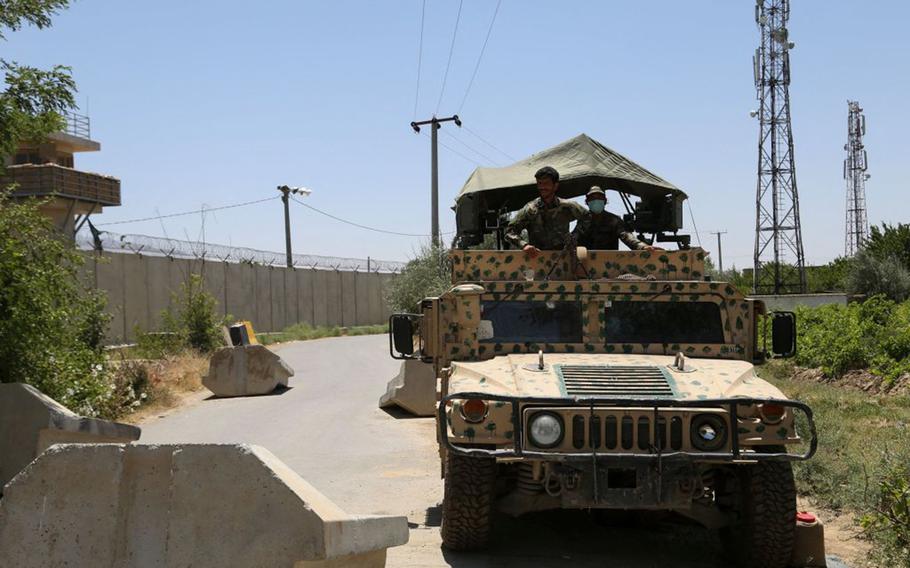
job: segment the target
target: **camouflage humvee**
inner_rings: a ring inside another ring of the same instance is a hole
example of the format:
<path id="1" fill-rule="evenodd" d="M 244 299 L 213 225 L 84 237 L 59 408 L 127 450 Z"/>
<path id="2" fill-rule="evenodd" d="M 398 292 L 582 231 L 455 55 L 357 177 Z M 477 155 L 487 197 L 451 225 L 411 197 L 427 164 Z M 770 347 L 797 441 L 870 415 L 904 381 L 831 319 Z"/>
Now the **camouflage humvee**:
<path id="1" fill-rule="evenodd" d="M 810 458 L 817 446 L 811 410 L 756 376 L 753 366 L 767 357 L 759 341 L 763 304 L 745 297 L 730 284 L 705 279 L 705 252 L 680 240 L 681 251 L 586 251 L 568 246 L 564 251 L 545 251 L 532 261 L 523 251 L 452 249 L 452 289 L 420 303 L 420 314 L 396 314 L 391 320 L 394 357 L 419 357 L 437 369 L 438 432 L 445 484 L 442 531 L 443 545 L 454 550 L 482 547 L 489 538 L 494 509 L 514 515 L 553 508 L 669 510 L 720 531 L 739 566 L 771 568 L 786 566 L 793 545 L 796 507 L 790 460 Z M 773 346 L 778 355 L 793 354 L 795 341 L 793 316 L 780 314 L 773 320 Z M 795 429 L 799 414 L 809 439 Z M 524 167 L 533 171 L 533 156 Z M 787 452 L 798 445 L 803 453 Z"/>

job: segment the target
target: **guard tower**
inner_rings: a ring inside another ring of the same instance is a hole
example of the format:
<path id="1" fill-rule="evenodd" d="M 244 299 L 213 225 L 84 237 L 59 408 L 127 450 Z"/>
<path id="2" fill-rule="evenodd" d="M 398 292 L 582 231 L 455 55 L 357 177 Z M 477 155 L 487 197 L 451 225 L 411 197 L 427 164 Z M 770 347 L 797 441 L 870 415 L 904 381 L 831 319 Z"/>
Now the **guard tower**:
<path id="1" fill-rule="evenodd" d="M 100 143 L 91 139 L 90 121 L 87 116 L 70 113 L 64 115 L 65 125 L 63 131 L 51 134 L 43 144 L 22 143 L 15 154 L 4 163 L 4 168 L 0 173 L 0 189 L 15 185 L 12 195 L 16 197 L 34 197 L 49 198 L 42 210 L 63 234 L 72 237 L 90 215 L 101 213 L 105 207 L 121 205 L 120 180 L 110 176 L 76 170 L 74 164 L 74 154 L 81 152 L 100 151 Z"/>

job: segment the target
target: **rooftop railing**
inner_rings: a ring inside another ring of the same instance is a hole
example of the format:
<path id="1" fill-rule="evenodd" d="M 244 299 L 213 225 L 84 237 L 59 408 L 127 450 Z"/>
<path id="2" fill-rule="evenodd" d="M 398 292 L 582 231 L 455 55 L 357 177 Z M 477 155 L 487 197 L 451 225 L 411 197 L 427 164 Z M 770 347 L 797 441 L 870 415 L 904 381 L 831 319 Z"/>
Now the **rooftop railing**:
<path id="1" fill-rule="evenodd" d="M 70 135 L 90 140 L 91 138 L 90 118 L 86 115 L 82 115 L 72 112 L 64 112 L 62 115 L 65 121 L 63 132 Z"/>

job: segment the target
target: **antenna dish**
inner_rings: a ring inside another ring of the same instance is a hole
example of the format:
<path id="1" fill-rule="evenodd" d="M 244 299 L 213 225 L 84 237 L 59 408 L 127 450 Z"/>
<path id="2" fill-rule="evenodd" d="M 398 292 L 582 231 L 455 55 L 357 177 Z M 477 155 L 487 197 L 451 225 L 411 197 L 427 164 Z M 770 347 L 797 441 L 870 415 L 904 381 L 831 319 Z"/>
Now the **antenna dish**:
<path id="1" fill-rule="evenodd" d="M 758 114 L 759 114 L 757 110 L 750 110 L 749 113 L 750 117 L 754 118 L 758 116 Z"/>

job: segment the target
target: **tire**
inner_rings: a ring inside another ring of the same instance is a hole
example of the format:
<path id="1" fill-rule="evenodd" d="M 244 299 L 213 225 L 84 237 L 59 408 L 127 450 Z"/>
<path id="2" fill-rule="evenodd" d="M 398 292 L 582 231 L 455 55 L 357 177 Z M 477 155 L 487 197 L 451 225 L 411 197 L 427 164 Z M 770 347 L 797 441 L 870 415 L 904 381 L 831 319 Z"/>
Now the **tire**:
<path id="1" fill-rule="evenodd" d="M 496 475 L 496 463 L 494 458 L 476 458 L 457 455 L 451 451 L 446 454 L 444 493 L 441 530 L 443 547 L 452 550 L 471 550 L 483 548 L 489 540 L 492 522 L 494 487 Z"/>
<path id="2" fill-rule="evenodd" d="M 739 520 L 734 524 L 721 530 L 721 536 L 726 553 L 741 568 L 785 568 L 789 565 L 795 538 L 796 508 L 796 492 L 791 463 L 780 461 L 765 461 L 749 466 L 739 466 L 736 476 L 738 481 Z M 769 448 L 768 451 L 784 451 L 784 448 Z"/>

